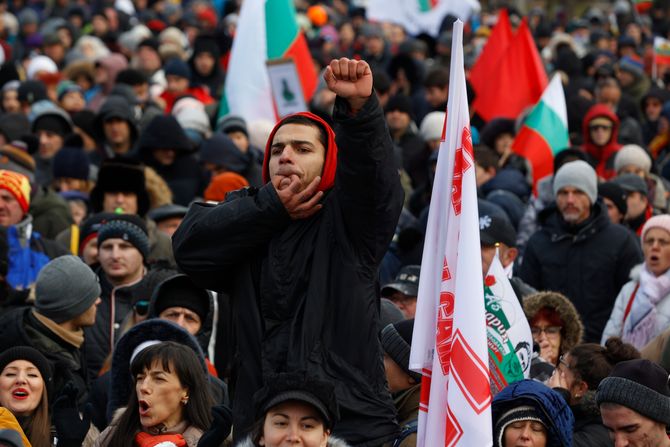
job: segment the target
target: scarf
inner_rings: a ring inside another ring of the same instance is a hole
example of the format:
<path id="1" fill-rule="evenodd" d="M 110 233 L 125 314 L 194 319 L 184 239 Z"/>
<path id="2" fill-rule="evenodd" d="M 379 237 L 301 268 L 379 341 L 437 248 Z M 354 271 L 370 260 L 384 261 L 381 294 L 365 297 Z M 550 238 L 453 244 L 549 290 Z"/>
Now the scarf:
<path id="1" fill-rule="evenodd" d="M 71 331 L 64 328 L 50 319 L 40 314 L 34 309 L 32 309 L 32 313 L 35 318 L 51 331 L 66 342 L 78 349 L 84 344 L 84 332 L 81 328 L 76 331 Z"/>
<path id="2" fill-rule="evenodd" d="M 623 341 L 631 344 L 639 349 L 645 346 L 652 338 L 656 336 L 658 331 L 657 324 L 657 311 L 656 306 L 670 291 L 670 270 L 666 271 L 663 275 L 656 277 L 644 266 L 640 274 L 639 282 L 640 286 L 636 294 L 632 299 L 634 300 L 629 314 L 624 324 L 622 338 Z"/>
<path id="3" fill-rule="evenodd" d="M 181 434 L 174 434 L 154 435 L 144 432 L 139 432 L 135 437 L 135 445 L 138 447 L 186 447 L 187 443 Z"/>

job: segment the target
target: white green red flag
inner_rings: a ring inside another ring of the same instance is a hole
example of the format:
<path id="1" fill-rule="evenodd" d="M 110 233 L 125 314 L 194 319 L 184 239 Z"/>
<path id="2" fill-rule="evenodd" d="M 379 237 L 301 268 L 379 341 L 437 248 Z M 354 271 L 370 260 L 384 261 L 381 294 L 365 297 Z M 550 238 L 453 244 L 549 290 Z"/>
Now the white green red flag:
<path id="1" fill-rule="evenodd" d="M 533 182 L 534 188 L 539 180 L 553 173 L 553 158 L 559 152 L 569 147 L 569 140 L 566 103 L 560 76 L 556 74 L 544 91 L 539 101 L 526 118 L 512 145 L 513 151 L 524 157 L 531 163 L 533 175 Z"/>
<path id="2" fill-rule="evenodd" d="M 486 313 L 490 378 L 492 395 L 496 394 L 509 384 L 529 377 L 530 369 L 530 363 L 533 351 L 533 342 L 530 328 L 522 307 L 515 293 L 499 259 L 495 256 L 484 280 L 484 293 Z M 487 222 L 481 220 L 489 217 L 484 215 L 480 220 L 480 229 L 487 226 Z"/>
<path id="3" fill-rule="evenodd" d="M 479 0 L 368 0 L 366 10 L 367 19 L 372 21 L 396 23 L 402 25 L 410 35 L 417 35 L 421 33 L 426 33 L 436 37 L 439 33 L 442 22 L 446 16 L 450 14 L 467 22 L 472 14 L 480 10 Z"/>
<path id="4" fill-rule="evenodd" d="M 657 65 L 667 66 L 670 65 L 670 40 L 660 37 L 656 36 L 654 39 L 654 63 Z"/>
<path id="5" fill-rule="evenodd" d="M 317 87 L 317 73 L 304 35 L 298 25 L 293 0 L 245 0 L 242 4 L 235 36 L 233 42 L 218 118 L 229 114 L 240 115 L 249 123 L 260 120 L 265 120 L 275 123 L 277 117 L 268 70 L 266 65 L 268 61 L 290 59 L 294 61 L 302 88 L 305 101 L 309 102 Z"/>
<path id="6" fill-rule="evenodd" d="M 492 435 L 490 405 L 492 400 L 489 382 L 487 335 L 484 301 L 475 297 L 483 297 L 483 286 L 473 148 L 471 139 L 464 70 L 462 40 L 463 24 L 460 20 L 454 23 L 447 121 L 445 138 L 440 147 L 426 233 L 410 362 L 410 368 L 423 374 L 417 441 L 418 447 L 453 446 L 492 446 Z"/>

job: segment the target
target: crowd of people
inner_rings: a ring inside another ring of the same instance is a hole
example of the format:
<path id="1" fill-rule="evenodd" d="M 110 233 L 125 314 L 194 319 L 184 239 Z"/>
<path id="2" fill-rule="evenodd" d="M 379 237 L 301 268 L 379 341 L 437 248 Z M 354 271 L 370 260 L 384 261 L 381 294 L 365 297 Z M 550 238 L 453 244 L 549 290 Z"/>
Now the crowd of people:
<path id="1" fill-rule="evenodd" d="M 422 376 L 409 368 L 425 231 L 448 100 L 453 16 L 446 16 L 437 35 L 409 35 L 401 24 L 367 21 L 364 2 L 292 0 L 320 81 L 306 111 L 278 118 L 277 122 L 253 121 L 225 112 L 224 89 L 242 1 L 12 1 L 0 5 L 0 445 L 45 447 L 118 446 L 399 446 L 416 446 Z M 654 54 L 654 37 L 670 37 L 670 8 L 658 0 L 639 10 L 627 1 L 604 1 L 567 10 L 507 8 L 514 29 L 526 20 L 547 74 L 560 74 L 565 94 L 570 145 L 554 154 L 553 174 L 534 184 L 531 163 L 511 148 L 526 115 L 485 119 L 471 106 L 483 278 L 497 255 L 529 322 L 534 344 L 529 378 L 510 384 L 493 397 L 492 426 L 494 446 L 670 446 L 670 72 Z M 471 17 L 464 28 L 465 78 L 481 53 L 504 6 L 495 4 Z M 472 105 L 477 93 L 468 83 L 468 102 Z"/>

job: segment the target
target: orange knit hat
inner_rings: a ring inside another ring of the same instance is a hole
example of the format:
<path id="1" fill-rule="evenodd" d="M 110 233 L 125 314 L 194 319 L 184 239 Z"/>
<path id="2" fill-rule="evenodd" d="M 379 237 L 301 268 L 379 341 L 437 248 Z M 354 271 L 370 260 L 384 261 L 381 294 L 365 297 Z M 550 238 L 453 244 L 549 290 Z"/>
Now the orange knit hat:
<path id="1" fill-rule="evenodd" d="M 0 170 L 0 188 L 8 191 L 15 197 L 24 213 L 28 212 L 30 201 L 31 187 L 28 178 L 24 175 L 13 171 L 5 170 Z"/>
<path id="2" fill-rule="evenodd" d="M 219 202 L 225 200 L 225 197 L 228 192 L 237 190 L 250 185 L 245 178 L 238 174 L 233 172 L 225 172 L 218 175 L 213 178 L 204 193 L 204 199 L 208 201 L 214 201 Z"/>

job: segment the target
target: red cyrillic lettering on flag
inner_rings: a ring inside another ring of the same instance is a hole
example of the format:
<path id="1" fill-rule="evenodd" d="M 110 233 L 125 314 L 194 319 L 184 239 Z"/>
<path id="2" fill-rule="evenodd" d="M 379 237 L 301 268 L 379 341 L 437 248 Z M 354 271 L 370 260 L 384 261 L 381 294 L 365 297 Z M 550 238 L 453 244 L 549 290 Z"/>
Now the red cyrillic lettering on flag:
<path id="1" fill-rule="evenodd" d="M 447 405 L 446 424 L 445 443 L 445 447 L 450 447 L 455 446 L 463 435 L 463 430 L 455 416 L 451 410 L 452 409 Z"/>
<path id="2" fill-rule="evenodd" d="M 492 397 L 491 395 L 488 370 L 486 366 L 469 345 L 459 330 L 457 330 L 453 338 L 453 342 L 451 348 L 451 373 L 464 396 L 476 413 L 479 414 L 483 411 L 490 405 Z"/>
<path id="3" fill-rule="evenodd" d="M 471 136 L 471 132 L 469 127 L 464 127 L 462 134 L 462 148 L 469 154 L 471 159 L 474 160 L 474 154 Z M 469 163 L 468 166 L 462 171 L 464 172 L 470 167 Z"/>
<path id="4" fill-rule="evenodd" d="M 426 369 L 423 369 L 422 374 L 420 397 L 419 411 L 428 412 L 430 396 L 431 378 L 430 371 Z M 425 373 L 428 372 L 428 374 Z"/>
<path id="5" fill-rule="evenodd" d="M 441 292 L 440 297 L 440 303 L 438 309 L 437 318 L 436 350 L 443 375 L 449 375 L 451 351 L 454 307 L 454 294 L 447 292 Z"/>
<path id="6" fill-rule="evenodd" d="M 443 265 L 442 278 L 442 282 L 449 280 L 451 277 L 448 267 L 448 265 L 446 257 L 444 257 Z"/>
<path id="7" fill-rule="evenodd" d="M 454 163 L 454 167 L 452 185 L 452 204 L 454 208 L 454 211 L 457 216 L 460 215 L 461 209 L 462 187 L 462 181 L 463 165 L 464 159 L 462 153 L 462 149 L 458 148 L 455 153 Z"/>

